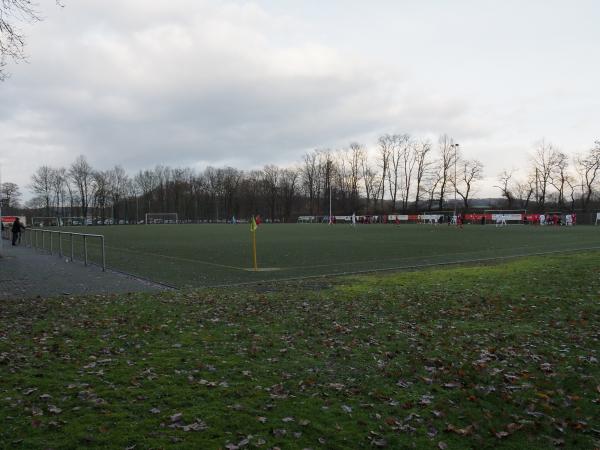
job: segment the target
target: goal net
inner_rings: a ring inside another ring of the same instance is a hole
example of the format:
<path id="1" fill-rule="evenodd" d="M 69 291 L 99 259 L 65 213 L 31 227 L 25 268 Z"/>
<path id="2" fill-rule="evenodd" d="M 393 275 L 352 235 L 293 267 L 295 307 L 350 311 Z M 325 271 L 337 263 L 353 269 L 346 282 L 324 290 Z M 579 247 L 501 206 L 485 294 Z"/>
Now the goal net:
<path id="1" fill-rule="evenodd" d="M 145 224 L 178 224 L 178 213 L 146 213 L 145 218 Z"/>
<path id="2" fill-rule="evenodd" d="M 316 216 L 299 216 L 297 220 L 297 223 L 314 223 L 318 222 L 318 217 Z"/>
<path id="3" fill-rule="evenodd" d="M 417 220 L 418 223 L 435 224 L 444 223 L 448 223 L 449 218 L 451 223 L 455 221 L 454 215 L 456 211 L 452 210 L 438 210 L 436 211 L 428 211 L 422 212 L 418 215 Z"/>
<path id="4" fill-rule="evenodd" d="M 61 218 L 62 226 L 82 226 L 86 224 L 84 217 L 63 217 L 65 218 Z"/>
<path id="5" fill-rule="evenodd" d="M 525 220 L 527 214 L 526 210 L 485 210 L 484 212 L 485 222 L 489 224 L 494 224 L 498 222 L 506 222 L 506 224 L 523 224 Z"/>
<path id="6" fill-rule="evenodd" d="M 45 227 L 56 226 L 56 227 L 60 226 L 60 221 L 58 217 L 33 217 L 32 220 L 32 226 L 35 227 Z"/>

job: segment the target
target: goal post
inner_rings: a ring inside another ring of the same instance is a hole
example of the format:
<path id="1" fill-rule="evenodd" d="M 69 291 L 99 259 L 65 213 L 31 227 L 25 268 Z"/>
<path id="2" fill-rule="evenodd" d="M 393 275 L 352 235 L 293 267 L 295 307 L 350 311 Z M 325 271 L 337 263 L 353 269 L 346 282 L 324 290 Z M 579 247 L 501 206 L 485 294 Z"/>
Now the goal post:
<path id="1" fill-rule="evenodd" d="M 502 220 L 506 222 L 506 224 L 522 224 L 526 221 L 527 211 L 523 209 L 519 210 L 484 210 L 485 223 L 489 223 L 494 224 Z"/>
<path id="2" fill-rule="evenodd" d="M 57 227 L 60 226 L 60 221 L 58 217 L 32 217 L 32 226 L 35 227 L 42 227 L 53 226 Z"/>
<path id="3" fill-rule="evenodd" d="M 178 224 L 178 213 L 145 213 L 145 224 Z"/>
<path id="4" fill-rule="evenodd" d="M 420 223 L 431 224 L 448 223 L 448 218 L 450 218 L 451 223 L 454 219 L 455 210 L 433 210 L 431 211 L 426 211 L 420 212 L 417 216 L 417 222 Z"/>
<path id="5" fill-rule="evenodd" d="M 82 226 L 86 224 L 85 218 L 83 217 L 63 217 L 62 219 L 61 217 L 62 225 L 63 226 Z"/>

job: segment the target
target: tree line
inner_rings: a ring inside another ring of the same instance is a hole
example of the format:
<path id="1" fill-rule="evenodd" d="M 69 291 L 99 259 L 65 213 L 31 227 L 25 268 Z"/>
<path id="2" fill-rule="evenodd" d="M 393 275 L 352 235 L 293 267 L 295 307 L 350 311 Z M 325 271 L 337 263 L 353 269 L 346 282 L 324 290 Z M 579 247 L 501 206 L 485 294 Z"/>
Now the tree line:
<path id="1" fill-rule="evenodd" d="M 434 144 L 430 140 L 415 138 L 407 134 L 386 134 L 379 137 L 375 146 L 369 150 L 365 145 L 355 143 L 338 150 L 319 149 L 307 152 L 297 164 L 286 168 L 268 164 L 259 170 L 242 170 L 231 167 L 208 167 L 201 171 L 159 165 L 154 168 L 128 174 L 120 165 L 108 170 L 95 170 L 84 156 L 80 156 L 68 167 L 40 166 L 32 176 L 29 188 L 36 196 L 22 205 L 20 187 L 13 183 L 3 183 L 0 195 L 8 211 L 23 210 L 30 214 L 52 217 L 89 217 L 103 220 L 110 218 L 116 221 L 141 221 L 146 213 L 177 213 L 180 220 L 204 220 L 219 221 L 259 214 L 273 221 L 294 221 L 298 215 L 328 215 L 330 201 L 335 214 L 379 214 L 425 210 L 443 210 L 456 201 L 461 210 L 469 210 L 483 178 L 483 164 L 478 160 L 465 158 L 458 143 L 445 134 Z M 496 187 L 504 200 L 499 208 L 541 210 L 549 207 L 567 210 L 589 210 L 598 203 L 600 189 L 600 140 L 587 151 L 570 157 L 550 142 L 540 141 L 533 149 L 528 167 L 504 170 L 498 175 Z"/>

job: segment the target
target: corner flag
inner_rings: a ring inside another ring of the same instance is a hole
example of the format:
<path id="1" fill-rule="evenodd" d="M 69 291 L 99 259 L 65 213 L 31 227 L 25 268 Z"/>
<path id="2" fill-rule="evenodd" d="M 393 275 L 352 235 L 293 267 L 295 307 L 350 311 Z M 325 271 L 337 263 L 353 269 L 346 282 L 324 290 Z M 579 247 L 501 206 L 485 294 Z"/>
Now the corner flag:
<path id="1" fill-rule="evenodd" d="M 253 261 L 253 267 L 255 271 L 258 269 L 257 264 L 256 237 L 256 231 L 258 227 L 254 216 L 252 216 L 250 223 L 250 230 L 252 235 L 252 239 Z"/>

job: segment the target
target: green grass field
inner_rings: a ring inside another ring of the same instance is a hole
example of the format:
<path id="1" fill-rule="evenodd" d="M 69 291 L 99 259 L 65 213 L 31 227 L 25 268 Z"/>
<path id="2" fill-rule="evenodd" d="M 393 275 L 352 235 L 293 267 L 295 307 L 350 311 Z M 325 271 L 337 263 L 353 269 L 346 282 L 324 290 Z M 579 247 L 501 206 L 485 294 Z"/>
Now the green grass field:
<path id="1" fill-rule="evenodd" d="M 113 268 L 179 287 L 191 286 L 195 287 L 358 272 L 362 271 L 397 268 L 504 256 L 525 255 L 551 251 L 573 250 L 600 247 L 600 228 L 584 226 L 570 228 L 515 226 L 499 229 L 492 226 L 466 226 L 462 230 L 447 226 L 411 225 L 369 225 L 353 228 L 347 225 L 291 224 L 287 225 L 262 225 L 257 232 L 258 267 L 276 270 L 255 272 L 248 270 L 252 267 L 251 238 L 248 225 L 161 225 L 143 226 L 69 227 L 64 230 L 103 234 L 106 239 L 108 265 Z M 91 258 L 99 261 L 98 247 L 91 243 Z"/>
<path id="2" fill-rule="evenodd" d="M 258 286 L 176 291 L 166 293 L 6 300 L 0 310 L 0 448 L 162 448 L 209 449 L 280 448 L 284 449 L 413 448 L 434 449 L 495 448 L 501 449 L 600 448 L 600 251 L 519 259 L 499 264 L 279 283 Z M 539 238 L 585 236 L 586 231 L 542 230 Z M 358 233 L 388 236 L 393 232 L 427 233 L 418 229 L 365 229 Z M 238 233 L 229 229 L 195 227 L 188 230 L 200 233 Z M 519 240 L 536 235 L 515 229 L 505 234 Z M 493 229 L 478 232 L 497 243 Z M 272 228 L 281 238 L 286 227 Z M 447 237 L 452 233 L 445 229 L 434 232 Z"/>

